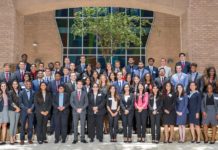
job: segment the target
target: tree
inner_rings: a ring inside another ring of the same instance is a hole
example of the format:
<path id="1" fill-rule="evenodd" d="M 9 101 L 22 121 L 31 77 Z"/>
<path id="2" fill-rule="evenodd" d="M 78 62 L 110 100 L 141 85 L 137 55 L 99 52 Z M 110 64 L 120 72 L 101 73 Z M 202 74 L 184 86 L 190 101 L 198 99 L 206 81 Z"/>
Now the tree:
<path id="1" fill-rule="evenodd" d="M 103 47 L 105 48 L 103 52 L 103 55 L 106 61 L 108 61 L 105 56 L 108 54 L 113 54 L 113 51 L 118 49 L 118 47 L 125 47 L 126 50 L 130 45 L 140 46 L 141 42 L 140 35 L 148 34 L 148 31 L 144 30 L 140 30 L 140 26 L 136 24 L 141 21 L 139 16 L 129 16 L 122 12 L 115 13 L 111 14 L 107 14 L 107 8 L 83 8 L 83 12 L 82 10 L 75 13 L 75 18 L 73 26 L 72 24 L 71 32 L 74 36 L 75 37 L 90 34 L 94 35 L 98 38 L 97 39 L 98 46 Z M 141 23 L 142 25 L 151 24 L 148 20 L 143 20 Z"/>

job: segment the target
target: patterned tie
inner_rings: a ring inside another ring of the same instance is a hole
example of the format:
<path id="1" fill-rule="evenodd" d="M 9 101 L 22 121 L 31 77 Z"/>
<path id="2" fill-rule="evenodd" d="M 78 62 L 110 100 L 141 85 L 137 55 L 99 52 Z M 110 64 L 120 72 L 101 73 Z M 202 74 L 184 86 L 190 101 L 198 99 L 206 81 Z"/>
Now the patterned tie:
<path id="1" fill-rule="evenodd" d="M 79 90 L 77 96 L 78 97 L 78 101 L 80 101 L 80 98 L 81 94 Z"/>
<path id="2" fill-rule="evenodd" d="M 6 72 L 6 82 L 10 81 L 9 80 L 9 74 L 10 73 Z"/>

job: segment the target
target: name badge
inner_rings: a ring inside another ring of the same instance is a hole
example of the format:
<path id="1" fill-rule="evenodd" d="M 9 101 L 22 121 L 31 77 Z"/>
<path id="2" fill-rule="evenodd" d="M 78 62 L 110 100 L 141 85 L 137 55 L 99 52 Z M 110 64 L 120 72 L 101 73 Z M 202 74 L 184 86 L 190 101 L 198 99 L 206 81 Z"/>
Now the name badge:
<path id="1" fill-rule="evenodd" d="M 215 100 L 218 100 L 218 97 L 214 97 Z"/>
<path id="2" fill-rule="evenodd" d="M 179 98 L 179 100 L 182 100 L 184 98 Z"/>
<path id="3" fill-rule="evenodd" d="M 103 94 L 98 94 L 98 96 L 101 96 Z"/>
<path id="4" fill-rule="evenodd" d="M 172 97 L 172 94 L 167 95 L 170 97 Z"/>
<path id="5" fill-rule="evenodd" d="M 109 100 L 112 100 L 112 98 L 109 98 Z"/>
<path id="6" fill-rule="evenodd" d="M 153 71 L 153 73 L 156 73 L 156 71 Z"/>

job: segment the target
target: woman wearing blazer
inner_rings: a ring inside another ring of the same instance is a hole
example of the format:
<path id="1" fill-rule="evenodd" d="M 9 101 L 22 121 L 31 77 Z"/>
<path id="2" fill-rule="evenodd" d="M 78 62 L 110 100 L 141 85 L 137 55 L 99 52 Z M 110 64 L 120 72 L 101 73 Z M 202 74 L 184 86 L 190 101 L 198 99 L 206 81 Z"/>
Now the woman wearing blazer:
<path id="1" fill-rule="evenodd" d="M 106 104 L 105 98 L 104 94 L 99 91 L 99 87 L 97 83 L 94 83 L 92 87 L 92 92 L 89 93 L 88 98 L 89 99 L 88 106 L 88 133 L 90 140 L 90 142 L 93 142 L 95 137 L 101 142 L 103 142 L 103 119 L 106 112 L 105 106 Z"/>
<path id="2" fill-rule="evenodd" d="M 138 91 L 135 97 L 134 105 L 135 107 L 136 122 L 137 130 L 138 142 L 145 142 L 146 129 L 147 115 L 148 111 L 147 113 L 148 107 L 148 101 L 149 95 L 148 97 L 148 92 L 144 92 L 145 88 L 144 90 L 144 85 L 141 83 L 139 83 L 138 86 Z"/>
<path id="3" fill-rule="evenodd" d="M 204 138 L 204 143 L 208 143 L 208 125 L 210 125 L 211 123 L 212 129 L 212 137 L 210 143 L 210 144 L 214 144 L 215 143 L 216 131 L 216 127 L 218 123 L 218 94 L 215 94 L 214 92 L 214 88 L 213 84 L 209 83 L 207 86 L 207 93 L 205 93 L 202 100 L 201 109 L 203 118 L 202 122 L 203 126 L 205 139 Z"/>
<path id="4" fill-rule="evenodd" d="M 157 86 L 155 85 L 154 84 L 152 91 L 152 92 L 149 97 L 149 108 L 151 123 L 151 129 L 152 139 L 152 143 L 157 143 L 158 145 L 160 138 L 160 121 L 162 110 L 163 102 L 161 98 L 160 93 Z"/>
<path id="5" fill-rule="evenodd" d="M 41 82 L 39 88 L 40 86 L 39 92 L 36 93 L 34 97 L 35 112 L 36 116 L 37 124 L 36 126 L 37 128 L 36 132 L 37 138 L 38 143 L 41 144 L 44 142 L 44 143 L 48 143 L 46 138 L 47 126 L 48 118 L 52 103 L 52 101 L 51 94 L 46 90 L 47 88 L 47 86 L 45 82 Z"/>
<path id="6" fill-rule="evenodd" d="M 13 88 L 9 91 L 9 114 L 10 130 L 10 144 L 12 144 L 12 145 L 16 142 L 16 138 L 15 138 L 16 136 L 18 123 L 20 115 L 20 111 L 19 98 L 20 89 L 19 84 L 17 80 L 14 80 L 12 83 L 11 87 Z"/>
<path id="7" fill-rule="evenodd" d="M 53 97 L 53 101 L 52 105 L 54 110 L 53 109 L 53 113 L 55 121 L 55 143 L 58 143 L 61 135 L 62 141 L 62 143 L 65 143 L 66 141 L 67 131 L 68 119 L 69 111 L 69 107 L 70 103 L 69 96 L 65 91 L 64 93 L 65 88 L 64 85 L 59 85 L 58 88 L 58 93 Z"/>
<path id="8" fill-rule="evenodd" d="M 176 103 L 176 108 L 177 118 L 176 122 L 179 127 L 179 132 L 180 138 L 179 143 L 184 143 L 185 141 L 185 125 L 186 125 L 188 109 L 187 108 L 188 102 L 188 98 L 186 94 L 185 96 L 185 91 L 183 86 L 182 84 L 178 84 L 176 87 L 176 94 L 177 98 Z"/>
<path id="9" fill-rule="evenodd" d="M 175 108 L 176 102 L 176 96 L 174 92 L 174 88 L 171 82 L 167 82 L 164 86 L 163 89 L 162 93 L 163 93 L 162 97 L 163 101 L 163 118 L 162 122 L 164 126 L 164 130 L 165 138 L 164 143 L 172 143 L 174 135 L 174 127 L 176 123 L 176 112 Z"/>
<path id="10" fill-rule="evenodd" d="M 107 109 L 109 113 L 109 126 L 111 142 L 117 142 L 117 136 L 118 124 L 119 114 L 120 106 L 120 102 L 119 98 L 120 99 L 116 91 L 116 87 L 113 85 L 112 85 L 109 87 L 109 91 L 107 99 Z"/>
<path id="11" fill-rule="evenodd" d="M 9 102 L 8 98 L 9 100 L 9 95 L 7 91 L 7 86 L 6 82 L 2 82 L 0 85 L 0 128 L 2 128 L 2 132 L 1 130 L 2 135 L 1 140 L 2 140 L 0 144 L 1 145 L 7 144 L 6 143 L 6 136 L 7 124 L 9 121 L 8 107 L 9 103 L 8 100 Z"/>
<path id="12" fill-rule="evenodd" d="M 124 140 L 125 144 L 127 142 L 131 143 L 132 141 L 132 127 L 134 111 L 134 95 L 130 93 L 130 86 L 129 84 L 125 84 L 123 88 L 124 93 L 121 97 L 120 102 L 122 116 L 123 130 L 124 136 Z"/>
<path id="13" fill-rule="evenodd" d="M 192 141 L 190 142 L 194 143 L 196 139 L 197 144 L 198 143 L 200 143 L 200 133 L 201 135 L 200 126 L 200 117 L 201 101 L 201 92 L 200 94 L 197 90 L 197 84 L 195 82 L 191 82 L 189 85 L 190 90 L 190 94 L 188 96 L 188 102 L 189 118 L 190 128 L 192 136 Z M 197 139 L 195 135 L 195 130 L 196 130 L 197 135 Z"/>

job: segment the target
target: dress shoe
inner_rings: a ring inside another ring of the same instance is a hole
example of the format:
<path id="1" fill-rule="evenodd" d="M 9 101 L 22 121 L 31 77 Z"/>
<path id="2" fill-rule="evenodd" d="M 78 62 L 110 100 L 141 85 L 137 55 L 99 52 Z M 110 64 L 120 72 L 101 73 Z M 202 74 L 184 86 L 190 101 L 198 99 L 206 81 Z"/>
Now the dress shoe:
<path id="1" fill-rule="evenodd" d="M 80 141 L 83 143 L 88 143 L 85 139 Z"/>
<path id="2" fill-rule="evenodd" d="M 30 140 L 28 143 L 31 144 L 33 144 L 33 141 Z"/>
<path id="3" fill-rule="evenodd" d="M 24 141 L 22 139 L 20 142 L 20 145 L 24 145 Z"/>
<path id="4" fill-rule="evenodd" d="M 55 142 L 55 144 L 59 142 L 58 140 L 55 140 L 54 144 Z"/>
<path id="5" fill-rule="evenodd" d="M 79 141 L 75 140 L 71 143 L 74 144 L 75 144 Z"/>

